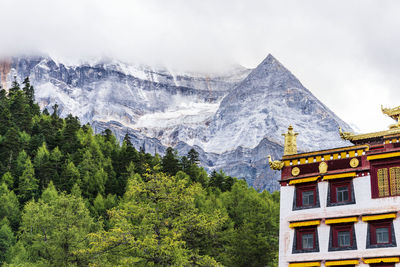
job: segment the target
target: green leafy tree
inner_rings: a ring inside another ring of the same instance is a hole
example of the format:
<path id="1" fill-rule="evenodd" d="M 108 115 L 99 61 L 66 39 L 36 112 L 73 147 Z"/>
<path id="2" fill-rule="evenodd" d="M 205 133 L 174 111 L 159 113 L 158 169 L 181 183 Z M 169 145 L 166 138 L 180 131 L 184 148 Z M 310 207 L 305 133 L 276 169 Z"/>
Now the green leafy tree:
<path id="1" fill-rule="evenodd" d="M 20 240 L 24 248 L 21 253 L 28 254 L 29 263 L 37 263 L 54 266 L 86 265 L 85 260 L 77 256 L 74 252 L 79 250 L 88 246 L 86 235 L 95 228 L 93 221 L 82 199 L 73 195 L 67 195 L 63 193 L 58 193 L 51 182 L 48 188 L 43 192 L 42 196 L 38 201 L 32 200 L 25 205 L 22 216 Z"/>
<path id="2" fill-rule="evenodd" d="M 107 263 L 112 265 L 163 266 L 169 265 L 174 266 L 196 265 L 203 266 L 221 266 L 213 259 L 206 255 L 197 254 L 198 249 L 192 247 L 197 236 L 206 236 L 218 231 L 226 218 L 218 210 L 211 214 L 201 213 L 195 206 L 195 196 L 202 193 L 201 187 L 197 185 L 188 185 L 189 181 L 184 179 L 179 179 L 159 173 L 146 174 L 143 181 L 137 173 L 130 177 L 126 192 L 120 205 L 110 211 L 112 227 L 109 231 L 102 231 L 90 235 L 91 245 L 89 249 L 82 251 L 83 254 L 88 255 L 97 263 Z"/>
<path id="3" fill-rule="evenodd" d="M 8 223 L 7 219 L 3 219 L 0 223 L 0 264 L 2 264 L 8 257 L 10 253 L 10 249 L 13 247 L 16 242 L 16 238 L 11 228 Z"/>
<path id="4" fill-rule="evenodd" d="M 6 184 L 7 187 L 11 189 L 13 189 L 14 185 L 14 179 L 11 173 L 12 172 L 5 172 L 0 181 L 0 184 Z"/>
<path id="5" fill-rule="evenodd" d="M 14 192 L 8 189 L 6 184 L 4 183 L 0 185 L 0 220 L 7 218 L 8 222 L 8 225 L 15 231 L 17 231 L 19 225 L 20 219 L 20 212 L 18 199 Z"/>
<path id="6" fill-rule="evenodd" d="M 279 205 L 268 192 L 259 193 L 242 181 L 238 181 L 233 186 L 231 191 L 223 194 L 222 198 L 227 211 L 234 224 L 235 231 L 229 235 L 227 242 L 225 259 L 224 263 L 230 266 L 274 266 L 277 264 L 278 254 L 277 250 L 278 244 L 279 222 Z"/>

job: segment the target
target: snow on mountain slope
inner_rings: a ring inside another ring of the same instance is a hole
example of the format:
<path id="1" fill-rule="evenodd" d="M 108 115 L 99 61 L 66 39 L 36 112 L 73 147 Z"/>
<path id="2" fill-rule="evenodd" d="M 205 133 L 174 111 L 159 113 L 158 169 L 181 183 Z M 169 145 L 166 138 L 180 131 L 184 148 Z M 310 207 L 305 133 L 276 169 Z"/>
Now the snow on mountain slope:
<path id="1" fill-rule="evenodd" d="M 291 123 L 300 134 L 298 138 L 298 147 L 303 150 L 316 150 L 328 147 L 343 146 L 348 143 L 339 138 L 337 131 L 339 126 L 348 129 L 351 128 L 317 99 L 310 91 L 303 87 L 299 80 L 271 55 L 270 55 L 224 98 L 209 127 L 210 141 L 202 147 L 207 151 L 218 153 L 233 149 L 239 146 L 254 148 L 264 137 L 276 143 L 283 144 L 282 134 Z"/>
<path id="2" fill-rule="evenodd" d="M 222 169 L 230 175 L 245 179 L 252 186 L 258 189 L 277 190 L 279 173 L 268 169 L 266 155 L 270 154 L 275 158 L 279 158 L 283 151 L 283 134 L 291 123 L 300 134 L 298 138 L 300 151 L 348 145 L 340 139 L 336 129 L 339 125 L 350 131 L 350 127 L 325 106 L 301 85 L 300 81 L 270 54 L 256 69 L 251 70 L 238 66 L 219 74 L 180 73 L 159 67 L 155 68 L 141 65 L 133 65 L 111 60 L 100 60 L 79 64 L 65 64 L 47 57 L 25 57 L 13 58 L 9 64 L 11 66 L 1 78 L 10 84 L 15 75 L 19 81 L 29 76 L 36 90 L 36 98 L 42 108 L 51 108 L 56 102 L 60 107 L 61 117 L 71 113 L 79 117 L 83 123 L 91 123 L 97 133 L 109 128 L 120 138 L 129 133 L 136 148 L 145 147 L 147 152 L 163 154 L 167 146 L 174 146 L 182 156 L 193 146 L 199 152 L 202 165 L 208 170 Z"/>

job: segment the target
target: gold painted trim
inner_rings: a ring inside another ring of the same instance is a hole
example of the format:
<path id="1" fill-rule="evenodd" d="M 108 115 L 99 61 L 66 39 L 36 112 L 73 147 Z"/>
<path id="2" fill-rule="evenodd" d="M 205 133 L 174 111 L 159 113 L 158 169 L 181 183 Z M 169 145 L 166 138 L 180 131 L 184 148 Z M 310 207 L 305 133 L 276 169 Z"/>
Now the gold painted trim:
<path id="1" fill-rule="evenodd" d="M 392 152 L 394 153 L 390 153 L 375 155 L 367 156 L 367 160 L 369 161 L 371 160 L 382 159 L 396 157 L 400 156 L 400 152 Z"/>
<path id="2" fill-rule="evenodd" d="M 290 223 L 289 227 L 291 228 L 302 227 L 307 226 L 320 225 L 321 220 L 311 220 L 313 221 L 308 221 L 294 222 Z"/>
<path id="3" fill-rule="evenodd" d="M 321 266 L 321 262 L 303 262 L 299 263 L 289 263 L 289 267 L 317 267 Z"/>
<path id="4" fill-rule="evenodd" d="M 316 177 L 301 178 L 303 179 L 290 180 L 289 183 L 290 185 L 302 183 L 311 182 L 315 181 L 321 176 L 314 176 Z"/>
<path id="5" fill-rule="evenodd" d="M 373 215 L 366 215 L 362 217 L 362 221 L 370 221 L 386 219 L 392 219 L 396 218 L 397 213 L 388 213 L 390 214 Z"/>
<path id="6" fill-rule="evenodd" d="M 323 177 L 323 180 L 327 180 L 343 178 L 356 177 L 356 172 L 352 172 L 348 173 L 342 173 L 338 174 L 326 175 Z"/>
<path id="7" fill-rule="evenodd" d="M 336 153 L 345 153 L 345 155 L 350 151 L 354 150 L 359 151 L 369 151 L 369 145 L 357 145 L 355 146 L 342 147 L 340 148 L 331 149 L 316 151 L 303 153 L 299 153 L 294 155 L 285 155 L 281 158 L 284 160 L 291 160 L 300 158 L 305 157 L 313 157 Z"/>
<path id="8" fill-rule="evenodd" d="M 334 261 L 327 261 L 325 262 L 325 266 L 333 266 L 350 265 L 357 265 L 359 264 L 359 260 L 336 260 Z"/>
<path id="9" fill-rule="evenodd" d="M 382 137 L 389 135 L 395 134 L 399 134 L 400 133 L 400 129 L 396 128 L 394 129 L 388 129 L 390 130 L 376 132 L 364 134 L 356 134 L 349 132 L 344 132 L 340 131 L 340 135 L 342 139 L 351 141 L 355 141 L 368 139 Z"/>
<path id="10" fill-rule="evenodd" d="M 346 218 L 339 218 L 329 219 L 325 219 L 325 224 L 334 224 L 341 223 L 352 222 L 356 222 L 358 221 L 358 217 L 348 217 Z"/>
<path id="11" fill-rule="evenodd" d="M 363 262 L 367 264 L 378 263 L 396 263 L 400 262 L 400 258 L 398 257 L 392 257 L 388 258 L 375 258 L 363 259 Z"/>

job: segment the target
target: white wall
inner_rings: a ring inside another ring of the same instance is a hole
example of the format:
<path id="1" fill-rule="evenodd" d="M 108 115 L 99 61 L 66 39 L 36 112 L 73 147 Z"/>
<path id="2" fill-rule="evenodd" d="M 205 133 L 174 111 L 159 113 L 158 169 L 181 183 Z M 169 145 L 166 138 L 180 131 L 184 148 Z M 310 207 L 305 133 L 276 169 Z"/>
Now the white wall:
<path id="1" fill-rule="evenodd" d="M 289 222 L 308 220 L 371 214 L 375 214 L 400 211 L 400 196 L 375 199 L 371 199 L 371 189 L 370 176 L 355 177 L 353 181 L 356 204 L 347 205 L 332 207 L 326 207 L 327 201 L 328 181 L 323 181 L 318 183 L 320 208 L 315 208 L 292 211 L 295 186 L 290 185 L 281 187 L 280 221 L 279 248 L 279 267 L 288 266 L 288 262 L 295 262 L 319 260 L 332 260 L 354 258 L 396 256 L 400 255 L 400 218 L 394 219 L 394 225 L 397 247 L 391 248 L 366 249 L 367 223 L 361 221 L 361 217 L 355 224 L 355 230 L 358 250 L 328 252 L 330 226 L 326 225 L 322 222 L 318 229 L 319 246 L 320 252 L 292 254 L 294 230 L 289 227 Z M 359 266 L 369 266 L 361 263 Z"/>

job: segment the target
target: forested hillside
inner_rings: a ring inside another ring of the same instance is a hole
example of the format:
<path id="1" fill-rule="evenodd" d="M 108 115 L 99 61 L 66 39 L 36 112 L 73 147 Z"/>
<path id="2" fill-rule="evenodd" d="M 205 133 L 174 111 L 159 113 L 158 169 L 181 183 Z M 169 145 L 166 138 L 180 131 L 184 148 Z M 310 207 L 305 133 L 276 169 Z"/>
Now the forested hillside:
<path id="1" fill-rule="evenodd" d="M 20 86 L 15 80 L 8 92 L 0 89 L 0 263 L 6 266 L 194 266 L 276 266 L 278 247 L 279 193 L 258 192 L 248 186 L 245 181 L 230 177 L 221 172 L 214 172 L 210 175 L 198 165 L 198 153 L 192 149 L 187 156 L 179 157 L 172 148 L 168 148 L 165 156 L 152 155 L 143 150 L 137 151 L 132 145 L 127 134 L 121 146 L 109 129 L 100 134 L 94 134 L 89 125 L 81 125 L 78 118 L 71 115 L 60 119 L 57 104 L 50 113 L 46 110 L 42 111 L 34 101 L 34 90 L 27 77 Z"/>

